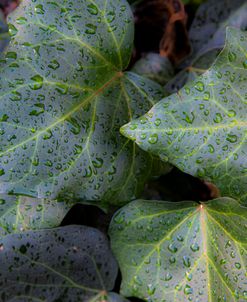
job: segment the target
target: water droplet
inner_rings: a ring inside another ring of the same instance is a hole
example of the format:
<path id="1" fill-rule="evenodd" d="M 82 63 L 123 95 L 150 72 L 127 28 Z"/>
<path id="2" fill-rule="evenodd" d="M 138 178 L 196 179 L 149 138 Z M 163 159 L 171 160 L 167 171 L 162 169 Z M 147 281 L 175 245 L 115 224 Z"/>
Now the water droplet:
<path id="1" fill-rule="evenodd" d="M 192 294 L 193 293 L 193 289 L 188 285 L 186 285 L 184 289 L 184 293 L 187 295 Z"/>
<path id="2" fill-rule="evenodd" d="M 231 117 L 235 117 L 236 116 L 236 112 L 233 110 L 229 110 L 228 112 L 228 116 Z"/>
<path id="3" fill-rule="evenodd" d="M 168 281 L 172 279 L 172 276 L 168 271 L 165 275 L 165 281 Z"/>
<path id="4" fill-rule="evenodd" d="M 109 11 L 111 12 L 108 12 L 106 18 L 108 23 L 112 23 L 115 19 L 115 13 L 113 11 Z"/>
<path id="5" fill-rule="evenodd" d="M 20 17 L 16 19 L 16 23 L 22 25 L 22 24 L 26 24 L 27 23 L 27 19 L 24 17 Z"/>
<path id="6" fill-rule="evenodd" d="M 177 240 L 181 242 L 184 241 L 184 237 L 180 235 L 178 235 L 177 238 Z"/>
<path id="7" fill-rule="evenodd" d="M 38 14 L 42 14 L 42 16 L 45 12 L 42 4 L 39 4 L 35 6 L 35 12 Z"/>
<path id="8" fill-rule="evenodd" d="M 209 100 L 210 98 L 210 93 L 209 92 L 205 92 L 204 95 L 203 99 L 205 100 Z"/>
<path id="9" fill-rule="evenodd" d="M 195 86 L 196 90 L 200 91 L 200 92 L 204 91 L 204 86 L 203 82 L 199 81 L 195 83 L 197 84 Z"/>
<path id="10" fill-rule="evenodd" d="M 186 279 L 189 281 L 191 281 L 193 276 L 192 273 L 186 272 L 185 276 L 186 274 Z"/>
<path id="11" fill-rule="evenodd" d="M 98 14 L 98 10 L 97 6 L 93 4 L 89 4 L 87 7 L 87 11 L 92 15 L 97 15 Z"/>
<path id="12" fill-rule="evenodd" d="M 235 61 L 237 57 L 235 53 L 231 51 L 229 51 L 228 56 L 229 61 L 231 62 Z"/>
<path id="13" fill-rule="evenodd" d="M 246 70 L 247 68 L 247 61 L 246 59 L 243 63 L 243 66 Z"/>
<path id="14" fill-rule="evenodd" d="M 42 88 L 43 84 L 43 77 L 39 75 L 36 75 L 34 76 L 30 79 L 36 83 L 30 85 L 30 88 L 34 90 L 37 90 Z"/>
<path id="15" fill-rule="evenodd" d="M 97 27 L 93 24 L 86 24 L 86 28 L 85 32 L 88 34 L 95 34 L 96 32 Z"/>
<path id="16" fill-rule="evenodd" d="M 195 118 L 195 115 L 193 111 L 190 113 L 190 116 L 187 112 L 183 112 L 183 113 L 185 116 L 185 118 L 183 120 L 190 124 L 192 124 Z"/>
<path id="17" fill-rule="evenodd" d="M 194 243 L 190 245 L 190 249 L 194 252 L 199 251 L 200 247 L 199 246 L 197 243 Z"/>
<path id="18" fill-rule="evenodd" d="M 54 70 L 58 69 L 60 66 L 59 62 L 56 60 L 52 60 L 48 65 L 48 67 Z"/>
<path id="19" fill-rule="evenodd" d="M 12 35 L 12 37 L 16 35 L 18 31 L 16 27 L 12 24 L 9 24 L 9 33 L 11 37 Z"/>
<path id="20" fill-rule="evenodd" d="M 232 134 L 228 134 L 226 140 L 230 142 L 231 143 L 236 143 L 238 139 L 238 137 L 237 136 Z"/>
<path id="21" fill-rule="evenodd" d="M 169 262 L 172 264 L 174 264 L 176 262 L 176 258 L 172 256 L 172 257 L 169 258 Z"/>
<path id="22" fill-rule="evenodd" d="M 172 243 L 168 245 L 168 250 L 172 252 L 172 253 L 176 253 L 178 249 L 177 248 L 173 243 Z"/>
<path id="23" fill-rule="evenodd" d="M 219 123 L 222 122 L 223 118 L 221 114 L 220 113 L 216 113 L 215 116 L 214 121 L 215 123 Z"/>
<path id="24" fill-rule="evenodd" d="M 148 142 L 151 144 L 156 144 L 158 140 L 158 135 L 157 134 L 153 134 L 149 137 Z"/>
<path id="25" fill-rule="evenodd" d="M 161 124 L 161 119 L 157 118 L 154 123 L 157 127 L 158 126 Z"/>
<path id="26" fill-rule="evenodd" d="M 215 150 L 212 144 L 209 144 L 208 147 L 208 149 L 210 153 L 214 153 Z"/>
<path id="27" fill-rule="evenodd" d="M 153 295 L 154 294 L 156 289 L 153 284 L 148 284 L 147 289 L 149 295 Z"/>
<path id="28" fill-rule="evenodd" d="M 183 256 L 183 263 L 186 267 L 190 267 L 191 265 L 190 258 L 186 256 Z"/>

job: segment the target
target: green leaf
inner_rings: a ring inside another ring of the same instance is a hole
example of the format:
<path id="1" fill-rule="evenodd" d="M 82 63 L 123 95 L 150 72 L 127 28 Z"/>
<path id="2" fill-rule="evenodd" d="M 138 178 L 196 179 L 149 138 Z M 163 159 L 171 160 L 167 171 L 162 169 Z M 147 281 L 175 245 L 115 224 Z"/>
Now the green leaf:
<path id="1" fill-rule="evenodd" d="M 63 195 L 90 200 L 99 200 L 115 202 L 124 202 L 136 196 L 151 172 L 154 159 L 135 147 L 132 142 L 119 135 L 119 127 L 133 118 L 140 116 L 162 97 L 163 89 L 158 85 L 132 73 L 122 71 L 127 67 L 131 56 L 133 40 L 133 17 L 127 2 L 123 0 L 58 1 L 41 0 L 33 1 L 24 0 L 12 15 L 9 24 L 12 40 L 0 64 L 1 72 L 0 87 L 1 91 L 0 104 L 0 192 L 5 193 L 9 191 L 41 198 L 46 197 L 54 199 Z"/>
<path id="2" fill-rule="evenodd" d="M 180 202 L 146 201 L 140 200 L 132 202 L 117 212 L 111 223 L 110 230 L 111 242 L 114 253 L 119 263 L 123 278 L 121 289 L 122 295 L 138 297 L 147 301 L 157 302 L 170 301 L 168 302 L 203 301 L 247 301 L 247 282 L 246 278 L 247 252 L 247 242 L 246 238 L 247 224 L 247 209 L 231 198 L 221 198 L 199 205 L 192 202 Z"/>
<path id="3" fill-rule="evenodd" d="M 137 144 L 145 150 L 157 155 L 173 164 L 185 172 L 213 182 L 219 187 L 223 196 L 228 196 L 240 199 L 242 203 L 247 204 L 247 195 L 246 191 L 247 179 L 247 172 L 246 155 L 247 151 L 246 128 L 247 122 L 245 113 L 247 109 L 246 104 L 247 64 L 247 33 L 236 29 L 228 29 L 226 46 L 212 67 L 200 77 L 186 85 L 183 89 L 169 97 L 162 100 L 140 119 L 133 121 L 122 128 L 122 133 L 136 141 Z"/>
<path id="4" fill-rule="evenodd" d="M 228 23 L 229 19 L 239 8 L 239 13 L 236 19 L 232 19 L 229 25 L 238 27 L 245 18 L 245 10 L 244 8 L 241 15 L 241 6 L 245 7 L 245 0 L 234 0 L 236 1 L 220 0 L 216 1 L 212 0 L 208 0 L 202 3 L 197 11 L 194 19 L 189 31 L 189 35 L 191 43 L 192 49 L 192 55 L 199 53 L 204 48 L 205 48 L 208 43 L 212 45 L 211 43 L 217 35 L 219 31 L 222 27 L 224 23 Z M 220 40 L 224 40 L 224 36 Z"/>
<path id="5" fill-rule="evenodd" d="M 147 55 L 138 60 L 135 64 L 132 69 L 132 71 L 138 74 L 146 77 L 160 84 L 161 85 L 165 85 L 174 75 L 174 69 L 168 57 L 163 57 L 156 53 L 148 53 Z"/>
<path id="6" fill-rule="evenodd" d="M 107 290 L 112 290 L 117 274 L 118 268 L 109 246 L 106 236 L 97 230 L 92 228 L 81 226 L 68 226 L 68 227 L 39 231 L 29 231 L 18 234 L 10 235 L 0 239 L 1 248 L 0 255 L 0 296 L 2 302 L 10 301 L 27 302 L 31 301 L 64 302 L 79 302 L 84 301 L 93 302 L 100 302 L 108 295 Z"/>
<path id="7" fill-rule="evenodd" d="M 0 9 L 0 51 L 1 53 L 9 42 L 10 38 L 8 31 L 8 26 L 5 21 L 3 13 L 2 13 Z"/>
<path id="8" fill-rule="evenodd" d="M 0 238 L 5 235 L 12 233 L 19 233 L 28 230 L 32 230 L 36 229 L 57 227 L 61 224 L 62 220 L 74 203 L 67 201 L 59 201 L 44 199 L 40 199 L 21 196 L 16 196 L 6 195 L 0 194 Z"/>

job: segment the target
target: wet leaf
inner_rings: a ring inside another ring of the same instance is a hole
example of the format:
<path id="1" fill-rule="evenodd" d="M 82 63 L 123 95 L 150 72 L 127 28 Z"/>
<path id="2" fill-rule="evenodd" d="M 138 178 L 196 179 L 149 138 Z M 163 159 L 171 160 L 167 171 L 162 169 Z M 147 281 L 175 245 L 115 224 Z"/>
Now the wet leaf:
<path id="1" fill-rule="evenodd" d="M 246 50 L 247 46 L 247 33 L 230 27 L 227 32 L 227 40 L 225 48 L 211 68 L 200 77 L 186 85 L 183 89 L 169 97 L 164 99 L 155 106 L 143 117 L 130 123 L 122 128 L 122 133 L 136 141 L 139 146 L 148 151 L 159 156 L 165 160 L 170 162 L 185 172 L 212 182 L 219 188 L 222 196 L 230 196 L 247 205 L 247 198 L 246 187 L 247 183 L 246 148 L 246 94 L 247 72 Z"/>
<path id="2" fill-rule="evenodd" d="M 42 198 L 47 197 L 53 199 L 63 195 L 90 200 L 99 200 L 115 202 L 123 202 L 136 196 L 151 172 L 154 159 L 134 146 L 132 142 L 119 135 L 119 127 L 134 117 L 138 117 L 151 107 L 163 94 L 163 89 L 158 85 L 135 74 L 122 72 L 128 65 L 131 55 L 133 40 L 133 21 L 129 6 L 124 0 L 94 1 L 31 1 L 24 0 L 11 16 L 9 25 L 12 41 L 5 53 L 5 57 L 0 63 L 1 72 L 0 87 L 1 91 L 0 116 L 0 193 L 11 192 Z"/>
<path id="3" fill-rule="evenodd" d="M 134 66 L 133 65 L 132 71 L 136 73 L 152 80 L 162 85 L 165 85 L 169 80 L 173 78 L 174 74 L 174 69 L 170 61 L 167 57 L 163 57 L 158 54 L 154 53 L 148 53 L 147 55 L 138 60 Z"/>
<path id="4" fill-rule="evenodd" d="M 20 302 L 34 301 L 61 302 L 79 302 L 83 301 L 92 302 L 102 302 L 108 295 L 107 291 L 112 290 L 117 274 L 118 268 L 105 236 L 97 230 L 92 228 L 81 226 L 70 226 L 49 230 L 24 232 L 19 234 L 13 234 L 0 239 L 1 248 L 0 249 L 0 296 L 2 302 L 13 300 Z"/>
<path id="5" fill-rule="evenodd" d="M 28 230 L 33 229 L 50 228 L 59 226 L 63 219 L 66 214 L 74 203 L 70 202 L 58 201 L 43 199 L 32 198 L 23 196 L 18 196 L 4 195 L 0 194 L 0 238 L 5 235 L 12 233 L 19 233 Z"/>
<path id="6" fill-rule="evenodd" d="M 245 301 L 247 297 L 246 285 L 247 245 L 246 235 L 247 227 L 247 210 L 236 201 L 228 198 L 221 198 L 199 205 L 190 201 L 184 202 L 146 201 L 142 200 L 134 201 L 117 212 L 111 223 L 110 232 L 113 251 L 119 263 L 123 278 L 121 289 L 122 295 L 138 297 L 147 301 L 157 302 L 164 301 L 174 302 L 197 301 Z"/>
<path id="7" fill-rule="evenodd" d="M 194 55 L 200 51 L 214 38 L 215 34 L 217 35 L 218 31 L 231 15 L 240 8 L 241 5 L 245 5 L 246 0 L 227 1 L 229 0 L 220 0 L 216 1 L 212 0 L 208 0 L 201 4 L 197 12 L 194 20 L 191 26 L 189 33 L 190 40 L 192 45 L 193 55 Z M 245 19 L 245 8 L 241 15 L 241 10 L 239 11 L 240 13 L 234 20 L 231 20 L 236 24 L 227 24 L 229 25 L 237 27 L 237 24 Z M 224 32 L 221 40 L 224 40 Z M 218 45 L 217 41 L 214 42 Z"/>

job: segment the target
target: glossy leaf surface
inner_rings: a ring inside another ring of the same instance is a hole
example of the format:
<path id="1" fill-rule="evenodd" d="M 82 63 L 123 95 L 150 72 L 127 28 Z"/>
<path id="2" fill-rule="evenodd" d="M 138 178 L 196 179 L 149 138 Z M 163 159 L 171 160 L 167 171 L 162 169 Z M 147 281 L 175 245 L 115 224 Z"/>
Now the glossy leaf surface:
<path id="1" fill-rule="evenodd" d="M 60 225 L 64 217 L 74 203 L 44 199 L 40 199 L 21 196 L 11 196 L 0 194 L 0 238 L 10 233 L 19 233 L 28 230 L 33 229 L 49 228 L 56 227 Z"/>
<path id="2" fill-rule="evenodd" d="M 54 1 L 31 1 L 24 0 L 12 15 L 9 24 L 12 41 L 5 54 L 5 58 L 0 62 L 1 75 L 0 84 L 1 93 L 0 100 L 0 192 L 5 193 L 10 191 L 42 198 L 47 197 L 54 199 L 60 194 L 90 200 L 111 200 L 111 203 L 125 201 L 134 197 L 149 175 L 146 171 L 151 171 L 153 159 L 119 134 L 119 128 L 131 118 L 139 116 L 151 107 L 163 94 L 161 87 L 132 73 L 121 73 L 127 66 L 131 55 L 133 40 L 133 23 L 131 11 L 126 0 L 92 1 L 81 0 L 70 2 L 64 0 Z"/>
<path id="3" fill-rule="evenodd" d="M 246 276 L 247 254 L 246 226 L 247 220 L 247 209 L 234 200 L 227 198 L 221 198 L 199 205 L 192 202 L 182 202 L 146 201 L 142 200 L 134 201 L 117 212 L 111 223 L 110 232 L 113 251 L 119 263 L 123 278 L 121 289 L 122 295 L 138 297 L 147 301 L 158 302 L 174 302 L 197 301 L 204 302 L 227 301 L 247 301 L 247 281 Z"/>
<path id="4" fill-rule="evenodd" d="M 80 226 L 70 226 L 51 230 L 35 231 L 31 231 L 10 235 L 0 239 L 1 248 L 0 253 L 0 296 L 2 302 L 11 301 L 25 302 L 30 301 L 41 301 L 52 302 L 56 301 L 65 302 L 102 302 L 108 296 L 107 291 L 113 288 L 118 269 L 107 241 L 106 237 L 96 229 Z"/>
<path id="5" fill-rule="evenodd" d="M 210 181 L 218 186 L 222 195 L 233 197 L 247 204 L 247 195 L 246 191 L 247 179 L 247 163 L 246 159 L 247 147 L 246 113 L 247 107 L 246 91 L 247 77 L 247 33 L 235 29 L 229 28 L 227 32 L 227 40 L 225 48 L 211 68 L 200 77 L 186 85 L 183 89 L 169 97 L 162 100 L 140 119 L 133 121 L 122 128 L 122 133 L 131 138 L 145 150 L 157 155 L 173 164 L 188 173 Z"/>

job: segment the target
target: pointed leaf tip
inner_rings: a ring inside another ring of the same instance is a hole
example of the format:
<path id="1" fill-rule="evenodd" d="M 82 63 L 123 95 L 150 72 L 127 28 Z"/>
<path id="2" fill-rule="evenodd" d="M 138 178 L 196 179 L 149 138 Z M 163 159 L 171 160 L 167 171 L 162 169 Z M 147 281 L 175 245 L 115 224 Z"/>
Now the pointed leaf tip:
<path id="1" fill-rule="evenodd" d="M 247 109 L 246 98 L 247 68 L 246 52 L 247 44 L 247 33 L 238 29 L 228 27 L 225 46 L 209 70 L 199 77 L 185 85 L 179 92 L 162 99 L 159 103 L 155 104 L 149 112 L 135 121 L 136 128 L 134 132 L 136 138 L 135 142 L 144 150 L 152 154 L 160 157 L 164 154 L 169 158 L 169 162 L 184 172 L 211 182 L 217 186 L 222 194 L 240 200 L 242 204 L 247 205 L 246 187 L 247 183 L 247 171 L 243 164 L 247 150 L 247 144 L 246 131 L 247 121 L 245 113 Z"/>
<path id="2" fill-rule="evenodd" d="M 127 124 L 126 124 L 120 128 L 120 132 L 121 134 L 129 139 L 133 140 L 134 142 L 136 139 L 136 138 L 134 134 L 134 131 L 137 126 L 132 122 L 131 122 Z"/>

